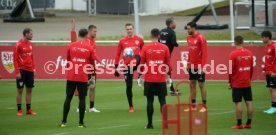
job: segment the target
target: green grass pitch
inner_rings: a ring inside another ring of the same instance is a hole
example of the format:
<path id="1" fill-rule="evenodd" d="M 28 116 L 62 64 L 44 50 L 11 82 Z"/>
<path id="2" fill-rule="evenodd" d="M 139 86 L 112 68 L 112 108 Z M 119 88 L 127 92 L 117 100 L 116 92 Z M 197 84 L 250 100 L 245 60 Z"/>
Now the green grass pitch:
<path id="1" fill-rule="evenodd" d="M 15 98 L 16 94 L 15 81 L 0 81 L 0 134 L 3 135 L 74 135 L 86 134 L 99 135 L 162 135 L 161 118 L 159 107 L 158 98 L 155 99 L 154 125 L 154 130 L 149 130 L 143 129 L 147 122 L 146 113 L 146 99 L 143 95 L 143 91 L 135 83 L 133 88 L 135 112 L 129 114 L 125 91 L 124 81 L 101 81 L 99 80 L 97 84 L 96 97 L 96 107 L 103 112 L 99 113 L 86 113 L 85 117 L 85 121 L 89 128 L 82 129 L 78 128 L 78 114 L 76 111 L 78 100 L 75 96 L 71 103 L 71 109 L 69 114 L 68 123 L 66 128 L 58 128 L 62 115 L 62 110 L 65 97 L 65 81 L 36 81 L 33 93 L 33 98 L 32 109 L 38 113 L 37 117 L 24 115 L 21 117 L 15 116 L 17 111 Z M 235 122 L 234 105 L 231 99 L 231 91 L 227 89 L 227 82 L 207 82 L 206 86 L 208 94 L 208 105 L 209 109 L 208 116 L 208 135 L 271 135 L 276 134 L 276 114 L 270 115 L 264 114 L 263 110 L 268 108 L 270 104 L 270 97 L 268 91 L 264 86 L 264 82 L 257 82 L 253 83 L 253 95 L 254 99 L 253 104 L 254 108 L 253 129 L 249 129 L 235 130 L 230 128 Z M 180 100 L 187 101 L 188 97 L 188 87 L 183 85 L 181 88 L 182 95 Z M 172 104 L 176 102 L 176 98 L 172 96 L 167 96 L 167 102 Z M 23 108 L 24 114 L 26 109 L 25 104 L 25 97 L 23 99 Z M 246 112 L 244 111 L 243 123 L 246 121 Z M 198 101 L 200 101 L 200 95 L 198 95 Z M 87 97 L 87 106 L 89 105 Z"/>

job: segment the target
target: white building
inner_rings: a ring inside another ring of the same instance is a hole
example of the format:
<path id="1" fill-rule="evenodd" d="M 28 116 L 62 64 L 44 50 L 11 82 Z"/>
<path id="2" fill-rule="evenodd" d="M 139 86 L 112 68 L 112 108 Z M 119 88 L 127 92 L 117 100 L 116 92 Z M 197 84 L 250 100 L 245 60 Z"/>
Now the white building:
<path id="1" fill-rule="evenodd" d="M 142 14 L 146 15 L 150 15 L 164 13 L 169 13 L 195 8 L 201 6 L 207 5 L 209 3 L 208 0 L 138 0 L 139 2 L 139 12 Z M 62 10 L 68 10 L 87 11 L 87 0 L 55 0 L 55 9 Z M 99 7 L 104 8 L 104 7 L 121 8 L 132 9 L 128 7 L 125 7 L 125 5 L 131 6 L 133 0 L 94 0 L 98 3 L 102 3 L 101 4 L 96 4 L 98 8 Z M 115 6 L 111 4 L 103 4 L 102 5 L 103 1 L 107 1 L 105 3 L 117 1 L 117 5 Z M 224 1 L 226 0 L 212 0 L 214 3 Z M 124 7 L 120 6 L 120 4 L 124 6 Z M 120 9 L 119 9 L 115 11 L 120 11 Z M 106 8 L 107 10 L 111 8 Z"/>

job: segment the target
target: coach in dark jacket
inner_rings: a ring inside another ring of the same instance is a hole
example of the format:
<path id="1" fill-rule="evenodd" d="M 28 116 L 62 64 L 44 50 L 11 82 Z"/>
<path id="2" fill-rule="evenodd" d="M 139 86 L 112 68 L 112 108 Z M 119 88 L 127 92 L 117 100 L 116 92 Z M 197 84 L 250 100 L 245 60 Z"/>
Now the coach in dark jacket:
<path id="1" fill-rule="evenodd" d="M 167 45 L 169 49 L 170 53 L 170 56 L 172 56 L 172 54 L 174 47 L 178 47 L 178 44 L 176 40 L 176 35 L 174 30 L 176 27 L 176 20 L 175 22 L 174 18 L 170 17 L 171 18 L 166 19 L 166 23 L 167 27 L 161 30 L 160 33 L 160 37 L 159 42 Z M 175 95 L 173 84 L 171 84 L 170 90 L 171 95 Z M 178 94 L 182 94 L 178 91 L 177 89 Z"/>

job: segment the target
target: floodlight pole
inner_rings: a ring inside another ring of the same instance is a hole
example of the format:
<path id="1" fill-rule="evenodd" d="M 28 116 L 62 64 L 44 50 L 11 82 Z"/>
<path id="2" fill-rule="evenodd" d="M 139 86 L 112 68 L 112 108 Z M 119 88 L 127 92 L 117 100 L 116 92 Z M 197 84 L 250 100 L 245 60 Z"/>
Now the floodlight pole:
<path id="1" fill-rule="evenodd" d="M 26 1 L 27 3 L 28 8 L 31 18 L 35 18 L 32 8 L 31 4 L 29 0 Z"/>
<path id="2" fill-rule="evenodd" d="M 235 31 L 234 20 L 234 7 L 233 9 L 234 4 L 233 0 L 228 1 L 231 3 L 229 3 L 230 9 L 230 20 L 231 28 L 230 26 L 231 32 L 231 37 L 232 47 L 234 44 Z"/>
<path id="3" fill-rule="evenodd" d="M 135 31 L 136 35 L 140 35 L 140 24 L 139 17 L 138 0 L 133 0 L 134 2 L 134 15 L 135 27 Z"/>

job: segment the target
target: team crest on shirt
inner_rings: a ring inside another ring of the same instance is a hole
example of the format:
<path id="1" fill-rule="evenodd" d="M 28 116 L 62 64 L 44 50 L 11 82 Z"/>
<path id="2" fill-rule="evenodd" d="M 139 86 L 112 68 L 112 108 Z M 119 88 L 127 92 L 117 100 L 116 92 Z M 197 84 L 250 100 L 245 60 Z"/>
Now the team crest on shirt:
<path id="1" fill-rule="evenodd" d="M 150 49 L 148 50 L 147 51 L 148 54 L 152 54 L 152 50 Z"/>
<path id="2" fill-rule="evenodd" d="M 136 45 L 139 45 L 140 42 L 137 40 L 135 42 Z"/>
<path id="3" fill-rule="evenodd" d="M 28 47 L 31 49 L 29 50 L 32 50 L 32 46 Z"/>
<path id="4" fill-rule="evenodd" d="M 268 53 L 272 52 L 271 51 L 271 49 L 268 49 Z"/>
<path id="5" fill-rule="evenodd" d="M 6 52 L 1 52 L 1 57 L 2 63 L 4 67 L 6 70 L 7 71 L 10 73 L 13 73 L 15 69 L 14 70 L 13 59 L 13 52 L 11 51 L 4 51 Z"/>
<path id="6" fill-rule="evenodd" d="M 197 42 L 197 40 L 194 40 L 194 44 L 198 43 Z"/>

